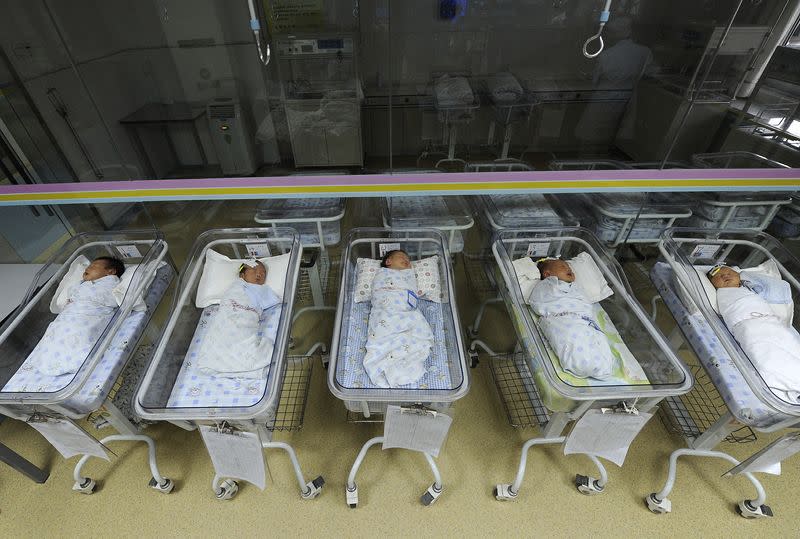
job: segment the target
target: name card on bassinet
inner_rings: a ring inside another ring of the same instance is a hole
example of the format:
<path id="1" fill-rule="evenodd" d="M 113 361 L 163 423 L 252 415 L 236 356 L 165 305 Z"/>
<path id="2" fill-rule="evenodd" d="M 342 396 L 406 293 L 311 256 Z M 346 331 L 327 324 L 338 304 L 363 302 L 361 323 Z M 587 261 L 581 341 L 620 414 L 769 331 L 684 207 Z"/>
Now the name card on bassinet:
<path id="1" fill-rule="evenodd" d="M 134 258 L 141 258 L 142 254 L 141 253 L 136 245 L 117 245 L 116 248 L 120 255 L 123 259 Z"/>
<path id="2" fill-rule="evenodd" d="M 781 471 L 781 462 L 792 456 L 800 451 L 800 431 L 786 434 L 742 462 L 724 474 L 725 476 L 732 475 L 736 475 L 748 472 L 762 472 L 776 475 L 780 475 Z"/>
<path id="3" fill-rule="evenodd" d="M 634 439 L 652 416 L 652 413 L 638 412 L 626 408 L 626 411 L 606 411 L 594 409 L 586 412 L 575 424 L 564 445 L 564 454 L 587 454 L 604 458 L 620 466 L 623 464 L 629 448 Z"/>
<path id="4" fill-rule="evenodd" d="M 402 249 L 400 243 L 380 243 L 379 246 L 379 257 L 382 257 L 388 252 Z"/>
<path id="5" fill-rule="evenodd" d="M 59 452 L 65 459 L 77 455 L 89 455 L 108 460 L 107 448 L 73 421 L 67 418 L 57 418 L 35 415 L 29 419 L 28 423 L 48 440 Z"/>
<path id="6" fill-rule="evenodd" d="M 261 441 L 256 433 L 241 431 L 235 429 L 201 425 L 199 429 L 212 461 L 216 474 L 221 477 L 226 477 L 248 481 L 262 490 L 266 487 L 266 472 Z"/>
<path id="7" fill-rule="evenodd" d="M 422 408 L 404 408 L 397 406 L 389 405 L 385 416 L 383 449 L 394 448 L 403 448 L 423 452 L 437 458 L 447 436 L 452 420 L 449 416 L 433 411 Z"/>
<path id="8" fill-rule="evenodd" d="M 532 242 L 528 244 L 526 256 L 531 257 L 540 257 L 545 256 L 548 254 L 550 246 L 550 242 Z"/>
<path id="9" fill-rule="evenodd" d="M 247 243 L 245 245 L 247 252 L 248 256 L 255 258 L 269 257 L 271 255 L 268 243 Z"/>

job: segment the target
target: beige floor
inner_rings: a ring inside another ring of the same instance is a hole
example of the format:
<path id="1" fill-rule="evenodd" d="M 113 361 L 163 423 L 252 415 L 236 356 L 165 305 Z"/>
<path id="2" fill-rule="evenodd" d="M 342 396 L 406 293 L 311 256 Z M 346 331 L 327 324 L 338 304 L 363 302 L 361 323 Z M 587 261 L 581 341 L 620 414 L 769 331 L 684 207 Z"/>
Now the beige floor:
<path id="1" fill-rule="evenodd" d="M 328 392 L 325 371 L 318 363 L 314 369 L 304 428 L 300 432 L 275 436 L 295 446 L 308 479 L 322 473 L 327 483 L 319 499 L 301 500 L 286 457 L 273 451 L 266 453 L 271 475 L 265 492 L 245 484 L 234 501 L 216 502 L 209 486 L 214 471 L 198 434 L 169 425 L 156 425 L 146 430 L 156 441 L 161 472 L 178 482 L 174 493 L 165 496 L 146 487 L 150 476 L 144 447 L 121 442 L 112 446 L 118 456 L 110 463 L 94 460 L 84 470 L 101 484 L 93 496 L 72 494 L 72 469 L 78 458 L 64 460 L 31 427 L 9 419 L 0 426 L 0 440 L 52 473 L 46 484 L 38 485 L 0 465 L 0 537 L 84 535 L 153 536 L 280 536 L 287 535 L 351 537 L 398 536 L 558 536 L 642 537 L 709 536 L 714 537 L 797 536 L 800 532 L 796 486 L 800 480 L 798 456 L 786 463 L 782 477 L 761 474 L 775 518 L 749 522 L 733 513 L 735 502 L 754 495 L 747 480 L 721 477 L 728 464 L 709 460 L 688 460 L 680 466 L 671 515 L 652 515 L 644 506 L 643 497 L 663 485 L 669 452 L 683 445 L 679 438 L 666 431 L 659 419 L 654 417 L 634 443 L 623 468 L 609 464 L 610 482 L 602 496 L 581 496 L 571 484 L 575 473 L 593 473 L 590 461 L 582 456 L 565 457 L 557 446 L 531 451 L 527 476 L 517 502 L 500 504 L 491 495 L 493 484 L 513 480 L 522 441 L 537 434 L 536 429 L 515 430 L 508 425 L 485 360 L 471 374 L 471 391 L 453 410 L 454 424 L 439 462 L 446 489 L 434 507 L 422 507 L 417 499 L 432 481 L 422 455 L 405 451 L 372 449 L 359 475 L 361 506 L 353 510 L 345 506 L 344 487 L 349 469 L 361 444 L 382 430 L 376 425 L 346 423 L 343 405 Z M 483 331 L 496 343 L 507 342 L 510 335 L 502 313 L 489 314 Z M 721 448 L 741 459 L 768 442 L 774 435 L 750 444 L 723 444 Z M 325 318 L 307 322 L 317 332 L 326 325 Z M 314 336 L 298 331 L 298 348 Z M 458 278 L 464 302 L 464 277 L 459 266 Z"/>

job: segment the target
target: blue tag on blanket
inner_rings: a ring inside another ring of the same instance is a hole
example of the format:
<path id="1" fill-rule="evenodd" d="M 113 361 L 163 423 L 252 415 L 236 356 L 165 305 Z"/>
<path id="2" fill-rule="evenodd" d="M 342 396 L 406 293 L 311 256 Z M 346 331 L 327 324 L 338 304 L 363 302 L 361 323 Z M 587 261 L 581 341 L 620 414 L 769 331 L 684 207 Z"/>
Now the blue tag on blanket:
<path id="1" fill-rule="evenodd" d="M 407 290 L 408 294 L 407 299 L 408 304 L 410 305 L 412 309 L 416 309 L 418 304 L 418 297 L 413 291 L 409 290 Z"/>

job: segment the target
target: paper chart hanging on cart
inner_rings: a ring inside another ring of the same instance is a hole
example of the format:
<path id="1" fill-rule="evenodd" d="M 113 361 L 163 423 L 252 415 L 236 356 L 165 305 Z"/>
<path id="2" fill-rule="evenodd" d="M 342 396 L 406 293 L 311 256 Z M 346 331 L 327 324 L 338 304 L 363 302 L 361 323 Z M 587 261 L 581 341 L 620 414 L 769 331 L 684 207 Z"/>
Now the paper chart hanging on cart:
<path id="1" fill-rule="evenodd" d="M 437 457 L 446 439 L 452 420 L 449 416 L 429 410 L 407 409 L 390 405 L 387 409 L 384 426 L 384 434 L 383 449 L 394 448 L 400 448 L 418 451 Z"/>
<path id="2" fill-rule="evenodd" d="M 724 476 L 736 475 L 748 472 L 758 472 L 769 473 L 775 475 L 781 475 L 781 462 L 800 452 L 800 432 L 792 432 L 781 437 L 725 473 Z"/>
<path id="3" fill-rule="evenodd" d="M 629 447 L 635 438 L 652 416 L 652 414 L 643 412 L 633 413 L 594 409 L 587 412 L 576 422 L 564 445 L 564 454 L 589 454 L 606 459 L 620 466 L 624 463 Z"/>
<path id="4" fill-rule="evenodd" d="M 264 461 L 262 445 L 259 436 L 255 433 L 201 425 L 199 430 L 210 455 L 216 474 L 221 477 L 244 480 L 253 484 L 262 490 L 266 488 L 266 471 Z"/>
<path id="5" fill-rule="evenodd" d="M 33 418 L 27 422 L 48 440 L 59 452 L 65 459 L 77 455 L 89 455 L 108 460 L 107 448 L 73 421 L 67 418 Z"/>

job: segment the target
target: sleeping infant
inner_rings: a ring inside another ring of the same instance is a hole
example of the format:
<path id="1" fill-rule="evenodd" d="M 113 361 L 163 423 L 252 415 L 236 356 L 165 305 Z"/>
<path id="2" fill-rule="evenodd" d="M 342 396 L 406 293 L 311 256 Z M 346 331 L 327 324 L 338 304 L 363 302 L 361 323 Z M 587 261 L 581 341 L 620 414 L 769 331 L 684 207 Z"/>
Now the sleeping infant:
<path id="1" fill-rule="evenodd" d="M 559 259 L 548 258 L 538 261 L 537 266 L 541 275 L 541 280 L 532 290 L 529 301 L 535 313 L 540 316 L 539 324 L 564 370 L 580 378 L 589 378 L 603 379 L 612 376 L 614 358 L 606 336 L 602 331 L 594 315 L 593 305 L 587 298 L 579 284 L 575 282 L 575 275 L 567 262 Z"/>
<path id="2" fill-rule="evenodd" d="M 789 398 L 796 401 L 800 395 L 800 334 L 792 327 L 783 322 L 770 308 L 770 304 L 790 304 L 792 300 L 790 285 L 783 280 L 749 273 L 745 270 L 741 274 L 729 266 L 714 266 L 707 275 L 717 291 L 717 302 L 720 314 L 729 330 L 770 388 L 788 393 Z"/>
<path id="3" fill-rule="evenodd" d="M 386 253 L 372 283 L 371 301 L 365 357 L 363 363 L 364 368 L 372 382 L 379 387 L 397 387 L 417 382 L 425 373 L 425 365 L 433 346 L 433 335 L 429 324 L 417 307 L 418 302 L 416 277 L 407 253 L 400 249 Z"/>
<path id="4" fill-rule="evenodd" d="M 95 259 L 84 270 L 82 281 L 69 289 L 66 306 L 48 326 L 42 338 L 25 361 L 43 375 L 56 376 L 76 373 L 95 345 L 110 321 L 118 305 L 112 292 L 125 270 L 124 263 L 116 258 L 103 256 Z"/>
<path id="5" fill-rule="evenodd" d="M 274 336 L 261 332 L 261 323 L 266 312 L 281 303 L 274 291 L 265 284 L 267 271 L 262 262 L 254 261 L 240 265 L 239 278 L 234 281 L 224 293 L 218 309 L 212 316 L 207 333 L 197 355 L 197 366 L 200 371 L 210 375 L 234 378 L 262 378 L 264 373 L 263 369 L 270 364 L 274 345 Z"/>

